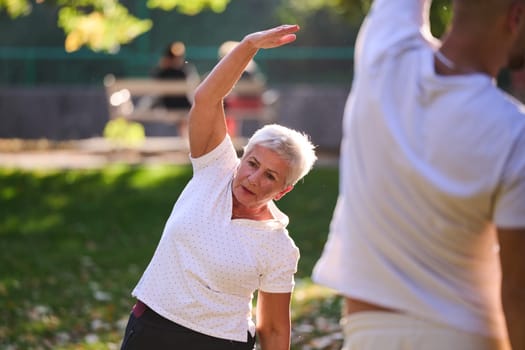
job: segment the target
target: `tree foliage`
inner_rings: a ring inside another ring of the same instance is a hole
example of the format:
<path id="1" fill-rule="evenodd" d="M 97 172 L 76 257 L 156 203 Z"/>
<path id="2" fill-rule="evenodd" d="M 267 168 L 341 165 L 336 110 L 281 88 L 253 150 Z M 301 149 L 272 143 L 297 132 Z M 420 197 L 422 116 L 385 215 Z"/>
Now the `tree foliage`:
<path id="1" fill-rule="evenodd" d="M 149 30 L 154 25 L 150 19 L 141 19 L 132 14 L 119 0 L 0 0 L 0 12 L 5 12 L 12 18 L 16 18 L 30 14 L 33 7 L 47 5 L 56 7 L 58 11 L 58 25 L 66 34 L 65 47 L 68 52 L 76 51 L 84 45 L 95 51 L 114 52 L 119 51 L 120 45 L 128 43 Z M 310 16 L 320 11 L 327 11 L 343 18 L 354 24 L 358 24 L 369 10 L 372 0 L 283 0 L 276 13 L 283 22 L 303 23 Z M 195 15 L 206 9 L 219 13 L 224 11 L 230 0 L 146 0 L 147 8 L 169 11 L 174 10 L 187 15 Z M 450 0 L 434 0 L 432 5 L 431 14 L 432 27 L 434 34 L 439 35 L 443 32 L 451 16 L 450 5 Z"/>
<path id="2" fill-rule="evenodd" d="M 68 4 L 60 7 L 58 15 L 58 26 L 63 29 L 66 34 L 65 47 L 66 51 L 71 52 L 77 50 L 84 45 L 86 45 L 95 51 L 103 51 L 114 52 L 118 50 L 120 44 L 124 44 L 129 42 L 141 34 L 147 31 L 151 28 L 152 24 L 150 20 L 141 20 L 130 14 L 128 10 L 121 4 L 116 1 L 103 1 L 82 0 L 76 1 L 74 5 Z"/>
<path id="3" fill-rule="evenodd" d="M 5 12 L 10 17 L 14 19 L 24 16 L 29 15 L 35 6 L 52 6 L 58 8 L 58 20 L 57 24 L 66 34 L 65 45 L 66 51 L 73 52 L 85 46 L 95 51 L 114 52 L 118 51 L 121 45 L 130 42 L 140 35 L 150 30 L 153 24 L 150 19 L 141 19 L 132 14 L 119 0 L 0 0 L 0 12 Z M 230 0 L 147 0 L 146 4 L 149 9 L 174 10 L 187 15 L 194 15 L 206 9 L 216 12 L 223 12 Z"/>
<path id="4" fill-rule="evenodd" d="M 306 21 L 309 16 L 319 11 L 327 11 L 331 13 L 342 17 L 354 24 L 360 23 L 370 8 L 373 0 L 284 0 L 278 10 L 278 13 L 282 21 L 289 22 L 300 23 Z M 432 4 L 430 17 L 433 33 L 438 36 L 443 33 L 451 17 L 451 0 L 434 0 Z M 401 7 L 399 10 L 404 11 Z"/>

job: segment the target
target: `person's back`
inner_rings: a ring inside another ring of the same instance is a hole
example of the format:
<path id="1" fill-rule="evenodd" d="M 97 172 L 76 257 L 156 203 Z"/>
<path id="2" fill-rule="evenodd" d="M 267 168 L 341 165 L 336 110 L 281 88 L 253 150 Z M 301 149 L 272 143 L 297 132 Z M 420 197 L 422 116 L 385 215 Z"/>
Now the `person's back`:
<path id="1" fill-rule="evenodd" d="M 334 288 L 349 298 L 362 302 L 355 309 L 374 310 L 366 305 L 376 305 L 378 310 L 396 311 L 483 338 L 471 341 L 474 349 L 490 349 L 491 341 L 484 338 L 506 339 L 506 332 L 499 291 L 500 274 L 496 227 L 525 228 L 525 118 L 519 104 L 498 90 L 491 76 L 476 70 L 448 75 L 439 73 L 441 64 L 433 57 L 438 43 L 431 38 L 422 16 L 424 1 L 377 1 L 363 27 L 358 43 L 354 84 L 346 107 L 343 129 L 340 196 L 331 226 L 331 233 L 323 254 L 314 271 L 314 280 Z M 431 344 L 422 342 L 419 349 L 433 349 Z M 464 349 L 456 343 L 449 339 L 452 348 Z M 389 342 L 389 348 L 396 349 L 395 342 Z"/>

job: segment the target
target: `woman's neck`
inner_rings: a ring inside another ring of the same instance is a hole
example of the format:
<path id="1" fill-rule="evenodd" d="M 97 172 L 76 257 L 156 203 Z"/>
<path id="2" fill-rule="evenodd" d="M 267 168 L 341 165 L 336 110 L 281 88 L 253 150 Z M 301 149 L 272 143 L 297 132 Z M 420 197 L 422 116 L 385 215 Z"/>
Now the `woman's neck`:
<path id="1" fill-rule="evenodd" d="M 254 208 L 250 208 L 243 205 L 237 200 L 233 194 L 232 195 L 233 202 L 232 209 L 232 219 L 248 219 L 258 221 L 268 220 L 273 219 L 273 216 L 267 204 L 259 207 Z"/>

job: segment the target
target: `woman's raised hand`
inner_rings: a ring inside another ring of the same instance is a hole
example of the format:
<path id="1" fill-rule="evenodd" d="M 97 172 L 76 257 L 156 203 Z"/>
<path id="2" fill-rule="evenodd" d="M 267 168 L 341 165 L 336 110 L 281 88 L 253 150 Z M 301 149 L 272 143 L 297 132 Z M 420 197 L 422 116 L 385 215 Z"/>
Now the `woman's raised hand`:
<path id="1" fill-rule="evenodd" d="M 249 34 L 245 36 L 244 41 L 251 44 L 254 48 L 259 49 L 265 49 L 278 47 L 292 42 L 296 40 L 296 36 L 295 33 L 301 28 L 297 25 L 282 25 L 270 29 Z"/>
<path id="2" fill-rule="evenodd" d="M 241 76 L 246 67 L 256 54 L 259 49 L 267 49 L 279 47 L 297 40 L 295 34 L 299 29 L 299 25 L 282 25 L 270 29 L 252 33 L 245 36 L 239 44 L 222 59 L 218 63 L 196 89 L 193 104 L 189 116 L 189 136 L 190 150 L 192 157 L 199 157 L 209 152 L 222 142 L 227 133 L 224 108 L 224 97 L 228 95 Z"/>

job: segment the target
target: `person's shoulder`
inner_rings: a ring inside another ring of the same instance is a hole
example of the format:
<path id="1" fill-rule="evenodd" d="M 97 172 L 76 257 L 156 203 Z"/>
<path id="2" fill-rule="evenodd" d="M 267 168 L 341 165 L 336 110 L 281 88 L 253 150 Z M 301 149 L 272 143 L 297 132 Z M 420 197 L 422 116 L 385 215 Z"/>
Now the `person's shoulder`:
<path id="1" fill-rule="evenodd" d="M 300 250 L 291 236 L 286 232 L 286 234 L 283 234 L 281 240 L 282 238 L 282 244 L 283 248 L 282 253 L 287 255 L 290 259 L 294 260 L 298 260 L 300 256 Z"/>
<path id="2" fill-rule="evenodd" d="M 270 265 L 280 265 L 284 263 L 289 264 L 287 263 L 294 264 L 300 257 L 300 251 L 294 240 L 288 234 L 287 230 L 275 230 L 263 235 L 259 235 L 261 240 L 258 245 L 261 249 L 260 251 L 263 255 Z"/>
<path id="3" fill-rule="evenodd" d="M 480 125 L 476 126 L 481 128 L 485 127 L 507 129 L 513 129 L 525 126 L 525 105 L 514 96 L 498 87 L 487 79 L 487 81 L 483 83 L 473 80 L 467 80 L 463 81 L 461 90 L 456 88 L 454 97 L 457 103 L 461 103 L 460 111 L 466 116 L 469 116 Z"/>
<path id="4" fill-rule="evenodd" d="M 194 171 L 198 171 L 211 166 L 215 166 L 225 168 L 225 170 L 229 170 L 231 168 L 235 168 L 239 160 L 234 146 L 232 141 L 229 135 L 226 135 L 222 142 L 209 152 L 201 156 L 196 158 L 190 157 L 191 162 L 193 165 Z"/>
<path id="5" fill-rule="evenodd" d="M 290 253 L 299 252 L 299 250 L 294 240 L 290 235 L 288 231 L 288 230 L 283 228 L 282 230 L 278 230 L 273 233 L 272 238 L 276 242 Z"/>
<path id="6" fill-rule="evenodd" d="M 506 119 L 517 126 L 521 124 L 525 123 L 525 105 L 523 102 L 510 92 L 497 88 L 493 88 L 491 93 L 489 90 L 479 101 L 484 101 L 484 105 L 490 110 L 498 110 L 503 122 Z"/>

